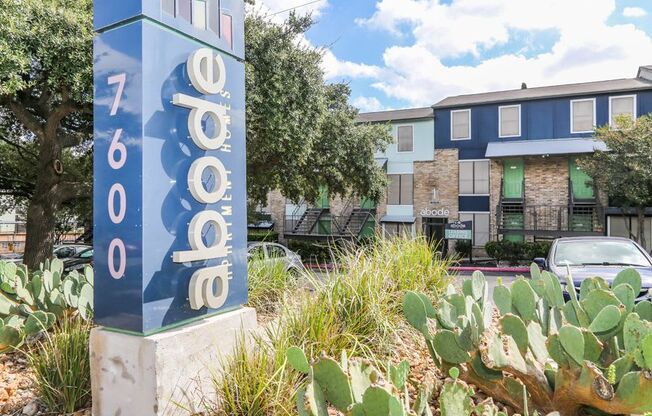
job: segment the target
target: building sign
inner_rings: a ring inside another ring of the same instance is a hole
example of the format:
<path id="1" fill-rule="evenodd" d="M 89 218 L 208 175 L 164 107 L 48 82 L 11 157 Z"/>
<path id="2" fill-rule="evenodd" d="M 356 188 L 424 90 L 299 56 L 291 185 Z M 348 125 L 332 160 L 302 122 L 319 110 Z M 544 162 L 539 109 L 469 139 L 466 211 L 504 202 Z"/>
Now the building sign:
<path id="1" fill-rule="evenodd" d="M 455 222 L 447 223 L 445 226 L 445 239 L 452 240 L 472 240 L 473 236 L 472 225 L 472 221 L 465 221 L 463 222 L 457 221 Z"/>
<path id="2" fill-rule="evenodd" d="M 94 222 L 95 310 L 96 321 L 105 327 L 146 334 L 241 306 L 247 300 L 244 65 L 243 61 L 244 5 L 242 0 L 187 2 L 183 0 L 95 0 L 96 31 L 94 68 L 95 76 Z M 203 10 L 193 10 L 201 2 Z"/>
<path id="3" fill-rule="evenodd" d="M 425 208 L 420 211 L 420 215 L 423 217 L 437 217 L 448 218 L 450 215 L 450 210 L 443 208 L 437 209 Z"/>

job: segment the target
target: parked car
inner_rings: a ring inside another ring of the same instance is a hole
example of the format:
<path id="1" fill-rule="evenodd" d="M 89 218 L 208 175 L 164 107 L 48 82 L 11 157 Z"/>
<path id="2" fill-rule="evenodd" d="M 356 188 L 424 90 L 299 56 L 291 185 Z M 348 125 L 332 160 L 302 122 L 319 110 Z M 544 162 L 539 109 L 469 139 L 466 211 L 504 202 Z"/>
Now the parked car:
<path id="1" fill-rule="evenodd" d="M 611 237 L 571 237 L 558 239 L 553 242 L 547 258 L 538 258 L 533 260 L 543 269 L 550 271 L 560 279 L 561 283 L 565 286 L 567 271 L 570 271 L 575 287 L 579 289 L 583 280 L 597 276 L 602 277 L 611 284 L 619 272 L 628 268 L 634 268 L 642 277 L 642 291 L 636 295 L 638 302 L 652 297 L 650 290 L 652 289 L 652 257 L 637 243 L 627 238 Z"/>
<path id="2" fill-rule="evenodd" d="M 286 247 L 278 243 L 260 242 L 253 243 L 249 243 L 248 246 L 247 257 L 249 261 L 282 262 L 285 266 L 286 271 L 299 273 L 304 271 L 304 268 L 302 260 L 300 256 Z"/>
<path id="3" fill-rule="evenodd" d="M 0 261 L 8 262 L 13 263 L 22 263 L 22 254 L 14 253 L 10 253 L 6 254 L 0 255 Z"/>
<path id="4" fill-rule="evenodd" d="M 75 256 L 83 251 L 88 250 L 92 246 L 84 244 L 65 244 L 59 245 L 54 248 L 53 252 L 53 256 L 61 260 L 64 260 Z"/>
<path id="5" fill-rule="evenodd" d="M 64 271 L 67 272 L 84 269 L 88 265 L 93 266 L 93 257 L 94 251 L 92 247 L 90 247 L 63 261 L 64 265 Z"/>

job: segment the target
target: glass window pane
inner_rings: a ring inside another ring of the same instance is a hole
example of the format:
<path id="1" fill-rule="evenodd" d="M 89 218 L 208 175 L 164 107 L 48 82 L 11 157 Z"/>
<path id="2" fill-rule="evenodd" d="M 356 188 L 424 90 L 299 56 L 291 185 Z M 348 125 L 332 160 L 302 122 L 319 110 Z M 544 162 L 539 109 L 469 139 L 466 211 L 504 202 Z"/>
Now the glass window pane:
<path id="1" fill-rule="evenodd" d="M 474 163 L 474 194 L 489 194 L 489 161 L 479 161 Z"/>
<path id="2" fill-rule="evenodd" d="M 583 101 L 576 101 L 572 103 L 573 107 L 573 124 L 572 131 L 578 132 L 579 131 L 592 131 L 595 125 L 594 116 L 594 104 L 593 100 L 585 100 Z"/>
<path id="3" fill-rule="evenodd" d="M 286 257 L 285 249 L 284 251 L 281 247 L 274 245 L 267 245 L 267 249 L 268 257 L 273 259 L 282 258 Z"/>
<path id="4" fill-rule="evenodd" d="M 455 139 L 460 139 L 469 138 L 470 126 L 470 111 L 465 110 L 463 111 L 452 111 L 452 123 L 453 127 L 452 138 Z"/>
<path id="5" fill-rule="evenodd" d="M 612 98 L 611 103 L 611 120 L 613 125 L 615 125 L 617 117 L 623 115 L 629 116 L 633 118 L 634 114 L 634 97 L 619 97 L 617 98 Z"/>
<path id="6" fill-rule="evenodd" d="M 208 12 L 207 10 L 208 18 L 208 26 L 211 31 L 219 36 L 219 20 L 218 22 L 219 16 L 219 0 L 208 0 Z"/>
<path id="7" fill-rule="evenodd" d="M 500 136 L 515 136 L 519 135 L 520 125 L 520 109 L 516 105 L 511 107 L 504 107 L 500 108 L 500 119 L 501 123 L 500 128 Z"/>
<path id="8" fill-rule="evenodd" d="M 175 0 L 162 0 L 162 10 L 167 13 L 173 16 L 175 16 Z"/>
<path id="9" fill-rule="evenodd" d="M 402 126 L 398 128 L 398 152 L 409 152 L 413 151 L 413 126 Z"/>
<path id="10" fill-rule="evenodd" d="M 193 16 L 192 18 L 193 26 L 201 30 L 205 30 L 207 27 L 207 5 L 206 1 L 202 0 L 193 0 Z"/>
<path id="11" fill-rule="evenodd" d="M 189 22 L 192 22 L 191 0 L 177 0 L 177 16 L 180 16 Z"/>
<path id="12" fill-rule="evenodd" d="M 233 38 L 232 17 L 227 14 L 221 14 L 221 24 L 220 22 L 221 29 L 221 36 L 227 43 L 230 49 L 233 49 Z"/>
<path id="13" fill-rule="evenodd" d="M 474 194 L 473 173 L 473 162 L 459 162 L 459 194 Z"/>
<path id="14" fill-rule="evenodd" d="M 395 223 L 385 223 L 384 226 L 385 232 L 385 236 L 388 237 L 392 237 L 396 235 L 397 235 L 397 224 Z"/>
<path id="15" fill-rule="evenodd" d="M 413 205 L 413 174 L 405 174 L 401 176 L 400 202 L 401 205 Z"/>
<path id="16" fill-rule="evenodd" d="M 400 175 L 388 175 L 389 182 L 388 186 L 387 203 L 389 205 L 400 205 Z"/>
<path id="17" fill-rule="evenodd" d="M 473 227 L 474 231 L 474 239 L 473 244 L 478 247 L 483 246 L 489 241 L 490 229 L 490 214 L 475 214 Z"/>

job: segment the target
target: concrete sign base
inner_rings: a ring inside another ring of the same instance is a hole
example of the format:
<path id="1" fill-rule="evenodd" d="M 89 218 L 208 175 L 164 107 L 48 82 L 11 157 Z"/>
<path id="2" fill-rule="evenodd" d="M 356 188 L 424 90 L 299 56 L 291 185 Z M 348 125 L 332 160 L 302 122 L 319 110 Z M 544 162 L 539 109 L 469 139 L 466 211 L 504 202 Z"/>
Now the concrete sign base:
<path id="1" fill-rule="evenodd" d="M 91 365 L 93 408 L 93 416 L 152 416 L 187 415 L 201 409 L 202 400 L 215 400 L 214 391 L 211 384 L 211 375 L 219 371 L 224 356 L 231 353 L 239 337 L 251 332 L 257 328 L 256 311 L 251 308 L 244 308 L 202 320 L 194 324 L 147 337 L 112 332 L 98 327 L 91 332 Z"/>

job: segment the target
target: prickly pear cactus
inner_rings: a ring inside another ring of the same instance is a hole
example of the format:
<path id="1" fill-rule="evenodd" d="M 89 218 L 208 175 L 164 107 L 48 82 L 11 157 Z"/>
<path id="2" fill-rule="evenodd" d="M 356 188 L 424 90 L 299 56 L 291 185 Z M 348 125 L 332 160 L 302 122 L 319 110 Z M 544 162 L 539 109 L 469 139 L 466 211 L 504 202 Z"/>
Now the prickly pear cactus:
<path id="1" fill-rule="evenodd" d="M 89 319 L 93 310 L 93 273 L 92 268 L 88 267 L 81 273 L 74 271 L 63 277 L 63 264 L 60 260 L 56 259 L 51 262 L 47 261 L 39 270 L 30 274 L 25 266 L 0 261 L 0 353 L 20 347 L 24 341 L 26 337 L 51 328 L 59 317 L 66 313 L 77 311 L 85 319 Z"/>
<path id="2" fill-rule="evenodd" d="M 427 403 L 432 393 L 432 388 L 424 387 L 411 407 L 407 390 L 407 378 L 410 365 L 405 361 L 397 366 L 389 364 L 387 374 L 382 374 L 366 360 L 350 359 L 343 353 L 340 362 L 327 357 L 321 357 L 310 364 L 301 348 L 292 347 L 287 352 L 287 360 L 291 367 L 307 376 L 307 384 L 299 389 L 296 396 L 299 416 L 327 416 L 329 405 L 348 416 L 433 416 Z"/>
<path id="3" fill-rule="evenodd" d="M 486 393 L 524 414 L 558 412 L 562 416 L 575 416 L 584 407 L 596 409 L 607 414 L 641 414 L 652 411 L 652 302 L 634 303 L 641 290 L 641 278 L 635 270 L 629 269 L 620 273 L 611 284 L 599 277 L 583 280 L 578 294 L 569 275 L 563 285 L 555 276 L 532 265 L 531 279 L 519 278 L 509 288 L 500 284 L 494 290 L 492 302 L 488 295 L 488 287 L 484 276 L 478 272 L 462 284 L 461 292 L 451 285 L 436 307 L 422 294 L 408 292 L 404 299 L 404 312 L 408 322 L 423 334 L 434 361 L 444 369 L 460 367 L 460 379 L 477 386 Z M 520 399 L 524 388 L 528 389 L 525 401 Z M 568 290 L 565 298 L 563 286 Z"/>

